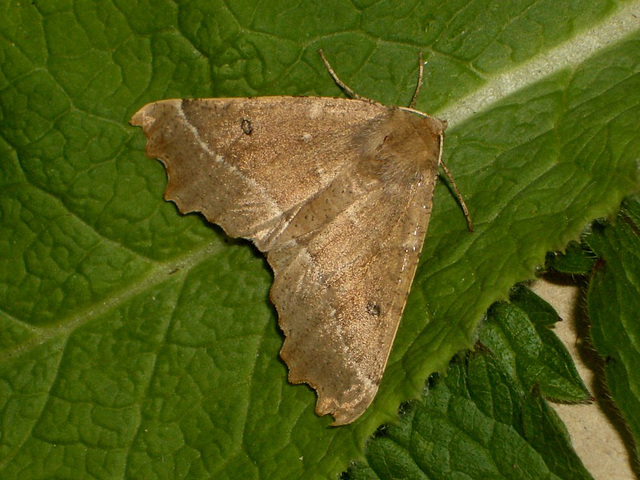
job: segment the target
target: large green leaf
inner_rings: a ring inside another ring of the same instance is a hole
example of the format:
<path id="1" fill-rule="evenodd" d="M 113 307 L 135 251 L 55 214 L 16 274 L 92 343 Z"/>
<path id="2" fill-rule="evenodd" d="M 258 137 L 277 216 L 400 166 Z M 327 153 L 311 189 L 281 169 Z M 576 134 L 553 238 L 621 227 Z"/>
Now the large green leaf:
<path id="1" fill-rule="evenodd" d="M 456 350 L 470 345 L 475 327 L 490 303 L 506 297 L 513 282 L 530 277 L 547 250 L 560 249 L 593 218 L 614 213 L 624 195 L 635 187 L 640 128 L 640 40 L 637 2 L 590 1 L 470 2 L 391 1 L 265 2 L 74 1 L 18 2 L 0 0 L 0 381 L 0 477 L 5 478 L 170 478 L 177 477 L 287 478 L 336 474 L 361 453 L 363 441 L 382 421 L 392 419 L 400 402 L 418 394 L 428 373 L 443 369 Z M 271 278 L 266 262 L 246 242 L 233 242 L 196 215 L 182 217 L 162 197 L 166 177 L 160 164 L 143 156 L 144 135 L 127 124 L 131 114 L 148 101 L 172 97 L 304 94 L 340 95 L 315 53 L 321 46 L 342 78 L 359 93 L 392 104 L 406 104 L 415 84 L 417 51 L 427 59 L 426 86 L 418 107 L 450 121 L 444 155 L 470 208 L 477 232 L 468 234 L 459 206 L 444 183 L 437 186 L 433 216 L 420 266 L 378 398 L 366 414 L 352 426 L 331 429 L 313 413 L 315 394 L 307 387 L 289 385 L 278 353 L 282 340 L 268 295 Z"/>

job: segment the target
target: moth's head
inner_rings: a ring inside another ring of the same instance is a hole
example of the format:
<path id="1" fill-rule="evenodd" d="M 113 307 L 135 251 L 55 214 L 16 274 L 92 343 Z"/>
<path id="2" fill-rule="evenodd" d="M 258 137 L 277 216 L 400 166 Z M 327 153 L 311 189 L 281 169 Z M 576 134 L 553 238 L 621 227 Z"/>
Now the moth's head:
<path id="1" fill-rule="evenodd" d="M 448 124 L 447 120 L 442 120 L 435 117 L 427 116 L 429 117 L 424 117 L 425 120 L 429 120 L 431 127 L 431 128 L 435 129 L 433 130 L 440 133 L 438 134 L 444 134 L 444 132 L 448 126 Z"/>

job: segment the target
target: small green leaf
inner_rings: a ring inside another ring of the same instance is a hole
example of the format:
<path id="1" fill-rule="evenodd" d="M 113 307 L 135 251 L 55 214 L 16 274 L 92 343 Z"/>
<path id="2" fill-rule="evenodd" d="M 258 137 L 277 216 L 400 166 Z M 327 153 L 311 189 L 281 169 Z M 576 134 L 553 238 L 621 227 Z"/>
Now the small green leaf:
<path id="1" fill-rule="evenodd" d="M 537 392 L 522 385 L 503 368 L 504 364 L 485 349 L 480 349 L 472 354 L 461 354 L 451 363 L 446 378 L 438 378 L 420 400 L 412 403 L 397 425 L 387 426 L 368 442 L 365 461 L 355 463 L 348 471 L 347 478 L 352 480 L 404 478 L 419 479 L 489 478 L 496 479 L 564 479 L 571 480 L 591 478 L 571 447 L 569 438 L 560 420 Z"/>
<path id="2" fill-rule="evenodd" d="M 515 303 L 498 302 L 490 308 L 487 319 L 480 330 L 479 341 L 493 352 L 502 362 L 511 375 L 518 378 L 525 388 L 529 390 L 536 388 L 547 398 L 558 401 L 573 402 L 588 401 L 591 397 L 579 376 L 570 355 L 562 343 L 549 328 L 548 318 L 554 316 L 558 320 L 557 314 L 551 313 L 549 305 L 530 291 L 524 294 L 524 287 L 517 287 L 514 293 Z M 542 317 L 542 321 L 535 321 Z"/>
<path id="3" fill-rule="evenodd" d="M 557 313 L 554 308 L 531 290 L 523 285 L 519 284 L 511 289 L 509 299 L 512 304 L 518 307 L 526 313 L 531 322 L 537 326 L 544 326 L 551 327 L 560 320 Z"/>
<path id="4" fill-rule="evenodd" d="M 586 241 L 600 259 L 596 265 L 587 296 L 588 311 L 592 325 L 591 333 L 593 342 L 598 351 L 606 359 L 605 370 L 609 390 L 635 439 L 636 444 L 640 444 L 640 357 L 640 323 L 637 316 L 640 311 L 640 200 L 637 196 L 625 201 L 619 214 L 613 224 L 608 222 L 596 225 Z"/>
<path id="5" fill-rule="evenodd" d="M 551 252 L 547 253 L 545 264 L 546 270 L 553 270 L 562 274 L 575 275 L 589 275 L 596 261 L 595 254 L 583 244 L 576 241 L 570 241 L 564 252 Z"/>

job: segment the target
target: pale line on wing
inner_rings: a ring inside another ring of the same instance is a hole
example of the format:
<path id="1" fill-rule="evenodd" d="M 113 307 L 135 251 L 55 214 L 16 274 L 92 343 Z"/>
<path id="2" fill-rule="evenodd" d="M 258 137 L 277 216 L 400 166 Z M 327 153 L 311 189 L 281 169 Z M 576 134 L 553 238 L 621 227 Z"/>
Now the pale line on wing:
<path id="1" fill-rule="evenodd" d="M 178 110 L 181 117 L 197 141 L 210 157 L 214 158 L 217 164 L 224 165 L 230 172 L 238 177 L 243 181 L 247 183 L 250 188 L 260 193 L 264 202 L 268 203 L 269 209 L 268 215 L 275 217 L 279 217 L 283 215 L 283 211 L 265 188 L 251 178 L 246 176 L 241 170 L 225 161 L 224 156 L 216 153 L 211 150 L 209 146 L 200 136 L 198 130 L 189 120 L 185 114 L 181 103 Z"/>

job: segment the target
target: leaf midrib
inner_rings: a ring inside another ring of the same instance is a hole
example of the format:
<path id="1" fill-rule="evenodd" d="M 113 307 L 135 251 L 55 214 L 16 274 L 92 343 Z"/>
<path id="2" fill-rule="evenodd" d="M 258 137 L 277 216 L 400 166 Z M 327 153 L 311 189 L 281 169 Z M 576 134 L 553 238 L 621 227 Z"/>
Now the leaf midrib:
<path id="1" fill-rule="evenodd" d="M 447 119 L 449 127 L 454 127 L 467 121 L 480 112 L 488 110 L 507 96 L 531 86 L 565 69 L 574 69 L 591 57 L 598 55 L 604 49 L 624 40 L 640 29 L 640 2 L 635 1 L 621 7 L 611 15 L 603 19 L 598 25 L 583 29 L 569 40 L 539 54 L 509 70 L 503 70 L 487 76 L 485 85 L 466 96 L 456 100 L 440 111 L 433 112 L 435 117 Z"/>

